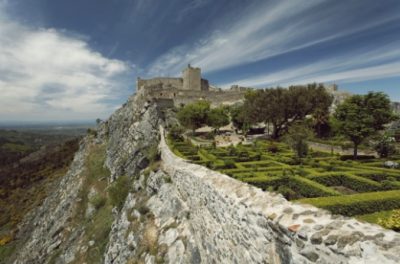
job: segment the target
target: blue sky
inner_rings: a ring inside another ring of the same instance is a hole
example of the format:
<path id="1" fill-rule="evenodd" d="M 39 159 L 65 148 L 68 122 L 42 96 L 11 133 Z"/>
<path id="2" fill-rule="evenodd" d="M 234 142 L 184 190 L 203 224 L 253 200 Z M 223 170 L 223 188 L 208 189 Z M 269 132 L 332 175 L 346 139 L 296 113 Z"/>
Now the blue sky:
<path id="1" fill-rule="evenodd" d="M 105 118 L 124 102 L 134 91 L 135 77 L 177 76 L 188 63 L 202 68 L 203 74 L 212 84 L 222 87 L 228 87 L 233 84 L 257 87 L 285 86 L 313 82 L 337 83 L 341 89 L 363 94 L 368 91 L 385 91 L 394 100 L 400 101 L 400 0 L 360 0 L 356 1 L 312 0 L 269 1 L 263 0 L 114 0 L 0 0 L 0 121 L 11 120 L 79 120 Z"/>

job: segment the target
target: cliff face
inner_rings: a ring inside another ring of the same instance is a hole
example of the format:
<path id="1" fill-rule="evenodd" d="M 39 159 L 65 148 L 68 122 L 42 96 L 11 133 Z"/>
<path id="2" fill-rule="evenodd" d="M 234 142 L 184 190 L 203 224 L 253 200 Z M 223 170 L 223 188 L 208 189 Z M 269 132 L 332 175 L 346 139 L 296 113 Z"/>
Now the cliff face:
<path id="1" fill-rule="evenodd" d="M 189 163 L 175 156 L 168 148 L 158 128 L 165 123 L 165 111 L 147 103 L 139 102 L 133 97 L 100 126 L 96 137 L 89 136 L 83 140 L 69 171 L 43 205 L 28 215 L 20 228 L 19 237 L 21 245 L 9 262 L 14 263 L 400 263 L 400 236 L 395 232 L 384 230 L 377 226 L 360 223 L 353 219 L 336 216 L 310 206 L 289 203 L 282 196 L 265 192 L 203 167 Z M 156 158 L 155 146 L 159 146 L 161 161 Z"/>

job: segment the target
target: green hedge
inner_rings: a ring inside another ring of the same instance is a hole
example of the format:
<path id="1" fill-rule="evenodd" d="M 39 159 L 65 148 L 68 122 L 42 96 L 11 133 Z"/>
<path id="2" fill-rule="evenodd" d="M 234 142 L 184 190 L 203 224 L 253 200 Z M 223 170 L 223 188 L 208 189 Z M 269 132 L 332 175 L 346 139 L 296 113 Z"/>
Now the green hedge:
<path id="1" fill-rule="evenodd" d="M 299 176 L 285 177 L 278 176 L 276 177 L 255 177 L 243 178 L 242 180 L 248 183 L 256 186 L 264 190 L 271 186 L 275 189 L 279 188 L 281 186 L 286 186 L 294 191 L 304 197 L 311 197 L 332 196 L 336 196 L 340 195 L 340 193 L 328 187 L 322 185 L 318 183 Z"/>
<path id="2" fill-rule="evenodd" d="M 302 199 L 298 200 L 298 202 L 311 204 L 318 207 L 326 209 L 336 214 L 340 214 L 350 216 L 366 214 L 375 212 L 400 208 L 400 190 L 393 191 L 375 192 L 334 197 L 326 197 L 314 198 Z"/>
<path id="3" fill-rule="evenodd" d="M 293 176 L 295 177 L 290 177 L 289 183 L 289 187 L 296 192 L 305 197 L 314 197 L 331 196 L 335 196 L 340 195 L 340 193 L 330 188 L 318 183 L 303 177 L 297 176 Z"/>
<path id="4" fill-rule="evenodd" d="M 275 177 L 258 177 L 242 178 L 242 181 L 246 182 L 262 189 L 265 190 L 269 187 L 271 186 L 275 188 L 280 187 L 278 186 L 285 185 L 286 183 L 286 179 L 279 176 Z"/>
<path id="5" fill-rule="evenodd" d="M 310 179 L 327 186 L 344 186 L 358 192 L 366 192 L 383 190 L 382 185 L 379 183 L 369 179 L 364 178 L 350 174 L 343 173 L 342 171 L 338 173 L 333 173 L 308 177 Z"/>

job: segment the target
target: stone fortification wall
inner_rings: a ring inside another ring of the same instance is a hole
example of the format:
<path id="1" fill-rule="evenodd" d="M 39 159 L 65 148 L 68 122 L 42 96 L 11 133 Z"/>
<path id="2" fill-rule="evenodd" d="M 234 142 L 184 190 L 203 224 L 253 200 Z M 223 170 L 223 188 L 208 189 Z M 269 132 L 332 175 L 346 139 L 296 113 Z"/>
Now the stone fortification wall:
<path id="1" fill-rule="evenodd" d="M 173 104 L 178 107 L 179 106 L 188 104 L 198 100 L 206 100 L 211 102 L 212 106 L 217 106 L 225 104 L 231 104 L 242 101 L 244 98 L 245 91 L 223 90 L 212 90 L 208 91 L 204 90 L 177 90 L 173 88 L 151 87 L 151 89 L 142 89 L 137 92 L 137 96 L 141 98 L 146 101 L 150 101 L 158 99 L 169 99 L 173 100 Z"/>
<path id="2" fill-rule="evenodd" d="M 199 256 L 207 263 L 369 263 L 400 263 L 400 235 L 392 231 L 385 230 L 378 226 L 359 222 L 355 219 L 338 216 L 334 216 L 327 212 L 309 205 L 295 204 L 287 201 L 280 195 L 266 192 L 233 179 L 227 176 L 198 165 L 191 164 L 176 156 L 170 151 L 163 137 L 161 137 L 160 149 L 163 162 L 163 170 L 170 175 L 173 184 L 184 201 L 190 214 L 189 224 L 195 244 L 199 246 Z"/>
<path id="3" fill-rule="evenodd" d="M 137 90 L 145 89 L 148 87 L 159 87 L 163 88 L 173 87 L 177 89 L 183 89 L 183 79 L 181 78 L 175 78 L 159 77 L 161 78 L 143 79 L 138 79 L 136 84 Z"/>
<path id="4" fill-rule="evenodd" d="M 198 100 L 206 100 L 210 102 L 213 107 L 221 105 L 229 105 L 238 102 L 242 101 L 244 98 L 244 92 L 234 91 L 218 90 L 216 91 L 186 91 L 183 93 L 178 93 L 176 97 L 174 98 L 174 102 L 175 106 L 184 105 L 191 103 Z"/>

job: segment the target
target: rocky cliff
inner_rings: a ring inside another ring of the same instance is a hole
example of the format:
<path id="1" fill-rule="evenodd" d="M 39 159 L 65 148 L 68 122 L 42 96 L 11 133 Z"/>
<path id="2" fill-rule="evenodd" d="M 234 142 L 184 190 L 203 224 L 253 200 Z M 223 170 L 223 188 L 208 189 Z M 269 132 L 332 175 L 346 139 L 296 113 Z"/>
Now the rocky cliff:
<path id="1" fill-rule="evenodd" d="M 13 263 L 400 263 L 400 235 L 394 232 L 348 218 L 336 216 L 310 206 L 289 203 L 280 195 L 265 192 L 203 167 L 189 163 L 175 156 L 166 145 L 161 127 L 169 120 L 167 111 L 149 103 L 138 102 L 133 96 L 105 122 L 100 125 L 96 134 L 87 136 L 82 142 L 69 171 L 42 205 L 28 215 L 20 227 L 18 235 L 20 246 L 8 262 Z M 157 153 L 158 147 L 161 157 Z"/>

